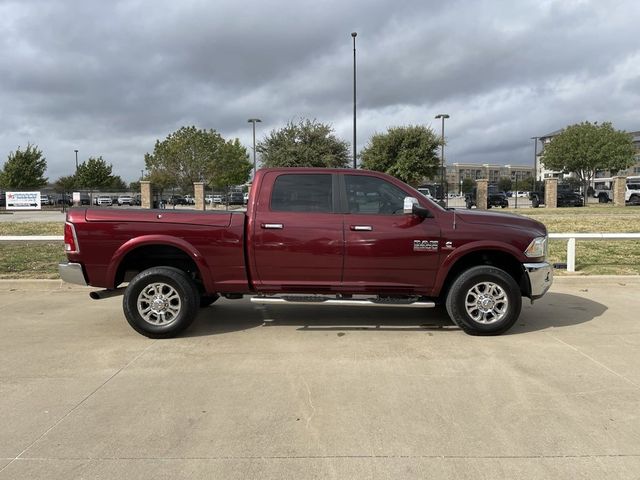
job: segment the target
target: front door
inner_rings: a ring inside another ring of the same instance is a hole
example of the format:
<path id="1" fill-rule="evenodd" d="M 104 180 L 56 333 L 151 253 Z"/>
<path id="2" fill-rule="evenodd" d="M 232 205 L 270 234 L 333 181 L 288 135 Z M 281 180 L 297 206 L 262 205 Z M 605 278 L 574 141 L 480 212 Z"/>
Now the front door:
<path id="1" fill-rule="evenodd" d="M 344 228 L 346 244 L 343 277 L 343 288 L 359 291 L 404 294 L 426 294 L 434 284 L 439 262 L 439 251 L 440 229 L 434 218 L 420 218 L 415 215 L 403 213 L 404 198 L 411 195 L 385 179 L 373 176 L 345 174 L 343 179 L 346 191 L 347 211 L 344 218 Z"/>

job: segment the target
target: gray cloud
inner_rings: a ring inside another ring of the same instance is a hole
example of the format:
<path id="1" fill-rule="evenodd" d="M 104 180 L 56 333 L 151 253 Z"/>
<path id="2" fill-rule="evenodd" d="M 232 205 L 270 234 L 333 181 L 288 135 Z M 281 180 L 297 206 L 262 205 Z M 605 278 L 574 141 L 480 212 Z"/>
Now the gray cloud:
<path id="1" fill-rule="evenodd" d="M 634 20 L 640 17 L 640 5 L 630 0 L 614 2 L 569 1 L 483 2 L 388 1 L 320 2 L 149 1 L 87 2 L 81 0 L 61 2 L 37 1 L 0 1 L 0 106 L 0 159 L 27 142 L 38 144 L 48 158 L 48 176 L 53 179 L 71 172 L 76 147 L 82 159 L 100 154 L 127 180 L 138 178 L 144 153 L 152 150 L 154 142 L 183 125 L 213 128 L 250 146 L 249 117 L 260 116 L 258 138 L 289 120 L 308 117 L 333 124 L 338 136 L 351 141 L 352 89 L 352 31 L 358 31 L 358 147 L 362 149 L 371 134 L 399 124 L 427 124 L 440 131 L 433 115 L 447 111 L 448 162 L 531 164 L 533 146 L 530 138 L 582 120 L 612 121 L 618 129 L 638 130 L 639 53 Z"/>

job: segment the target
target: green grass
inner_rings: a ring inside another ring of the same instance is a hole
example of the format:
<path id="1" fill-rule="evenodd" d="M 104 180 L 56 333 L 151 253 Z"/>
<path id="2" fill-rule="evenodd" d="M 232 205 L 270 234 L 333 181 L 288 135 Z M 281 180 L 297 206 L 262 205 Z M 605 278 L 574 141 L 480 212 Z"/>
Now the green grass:
<path id="1" fill-rule="evenodd" d="M 615 207 L 608 205 L 595 204 L 588 207 L 579 208 L 539 209 L 528 209 L 508 210 L 514 213 L 536 219 L 545 224 L 550 233 L 591 233 L 640 232 L 640 207 Z M 57 263 L 65 258 L 62 242 L 0 242 L 0 278 L 57 278 Z M 632 241 L 578 240 L 576 246 L 576 274 L 640 274 L 640 241 Z M 33 223 L 0 222 L 0 236 L 13 235 L 63 235 L 63 226 L 61 222 Z M 552 240 L 550 244 L 550 262 L 555 263 L 566 263 L 566 240 Z M 557 270 L 561 275 L 563 270 Z"/>
<path id="2" fill-rule="evenodd" d="M 608 205 L 595 204 L 587 207 L 550 209 L 522 209 L 514 212 L 535 219 L 545 224 L 550 233 L 640 233 L 640 207 L 615 207 Z M 634 240 L 615 241 L 599 240 L 576 240 L 576 274 L 613 274 L 617 275 L 632 274 L 640 274 L 640 241 Z M 567 240 L 551 240 L 549 255 L 551 263 L 566 263 Z M 562 273 L 563 269 L 556 272 Z"/>

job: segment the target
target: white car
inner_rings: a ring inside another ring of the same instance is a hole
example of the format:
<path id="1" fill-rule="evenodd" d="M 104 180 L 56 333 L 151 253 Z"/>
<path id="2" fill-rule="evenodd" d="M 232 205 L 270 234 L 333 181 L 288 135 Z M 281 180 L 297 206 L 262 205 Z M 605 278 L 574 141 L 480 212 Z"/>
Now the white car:
<path id="1" fill-rule="evenodd" d="M 125 205 L 129 205 L 130 207 L 133 203 L 133 198 L 130 196 L 119 196 L 117 200 L 117 204 L 120 206 Z"/>
<path id="2" fill-rule="evenodd" d="M 99 196 L 97 199 L 97 205 L 100 206 L 112 206 L 113 203 L 111 197 L 107 196 Z"/>

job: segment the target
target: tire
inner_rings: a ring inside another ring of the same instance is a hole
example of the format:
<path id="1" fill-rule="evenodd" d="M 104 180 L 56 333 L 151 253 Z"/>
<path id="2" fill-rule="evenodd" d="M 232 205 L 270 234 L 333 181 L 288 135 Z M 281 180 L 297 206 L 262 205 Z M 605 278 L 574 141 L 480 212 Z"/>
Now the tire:
<path id="1" fill-rule="evenodd" d="M 125 291 L 123 301 L 123 308 L 126 319 L 133 329 L 139 333 L 150 338 L 167 338 L 172 337 L 189 327 L 197 315 L 200 299 L 196 286 L 184 271 L 171 267 L 153 267 L 141 272 L 132 279 Z"/>
<path id="2" fill-rule="evenodd" d="M 521 310 L 522 302 L 521 294 L 518 286 L 514 279 L 503 270 L 490 266 L 477 266 L 469 269 L 460 274 L 453 283 L 446 298 L 446 305 L 447 311 L 452 321 L 468 334 L 473 335 L 498 335 L 510 329 L 518 318 Z"/>
<path id="3" fill-rule="evenodd" d="M 199 304 L 200 308 L 204 308 L 207 307 L 215 302 L 219 299 L 219 295 L 217 294 L 206 294 L 200 296 Z"/>
<path id="4" fill-rule="evenodd" d="M 532 201 L 532 207 L 535 208 L 539 208 L 540 204 L 540 200 L 537 194 L 532 197 L 531 203 Z"/>
<path id="5" fill-rule="evenodd" d="M 598 197 L 599 203 L 608 203 L 609 201 L 608 195 L 600 193 Z"/>
<path id="6" fill-rule="evenodd" d="M 635 194 L 631 195 L 629 200 L 629 204 L 633 205 L 637 205 L 640 204 L 640 196 L 639 196 Z"/>

